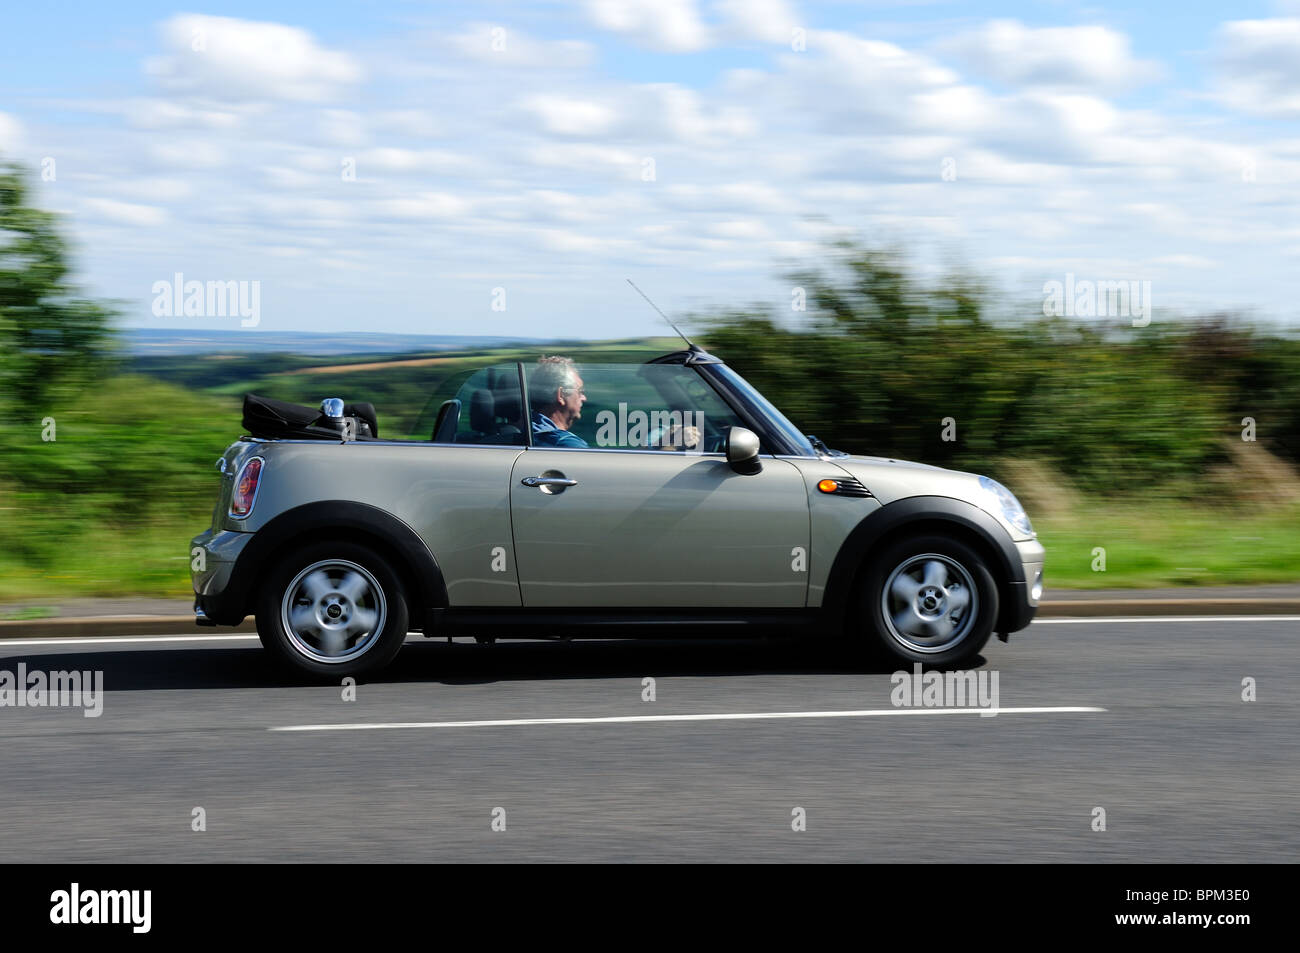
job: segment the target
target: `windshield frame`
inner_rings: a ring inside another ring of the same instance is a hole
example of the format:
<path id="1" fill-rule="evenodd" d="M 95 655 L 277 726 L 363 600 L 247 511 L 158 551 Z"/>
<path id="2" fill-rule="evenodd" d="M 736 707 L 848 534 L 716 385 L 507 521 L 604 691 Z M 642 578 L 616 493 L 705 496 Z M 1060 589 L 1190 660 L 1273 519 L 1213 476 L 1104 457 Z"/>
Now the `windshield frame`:
<path id="1" fill-rule="evenodd" d="M 696 364 L 701 375 L 719 394 L 722 398 L 760 438 L 762 452 L 778 456 L 790 456 L 816 458 L 820 456 L 806 436 L 768 400 L 736 371 L 723 362 Z"/>

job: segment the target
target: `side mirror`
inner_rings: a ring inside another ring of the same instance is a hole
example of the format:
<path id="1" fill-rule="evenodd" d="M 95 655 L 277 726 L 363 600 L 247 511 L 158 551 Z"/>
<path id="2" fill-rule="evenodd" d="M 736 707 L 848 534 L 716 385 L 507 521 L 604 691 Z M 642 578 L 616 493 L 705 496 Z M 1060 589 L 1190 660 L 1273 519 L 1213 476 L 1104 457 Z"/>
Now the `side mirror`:
<path id="1" fill-rule="evenodd" d="M 725 447 L 725 455 L 730 466 L 738 473 L 749 475 L 757 474 L 762 468 L 759 458 L 759 450 L 760 444 L 758 436 L 748 429 L 733 426 L 728 432 Z"/>

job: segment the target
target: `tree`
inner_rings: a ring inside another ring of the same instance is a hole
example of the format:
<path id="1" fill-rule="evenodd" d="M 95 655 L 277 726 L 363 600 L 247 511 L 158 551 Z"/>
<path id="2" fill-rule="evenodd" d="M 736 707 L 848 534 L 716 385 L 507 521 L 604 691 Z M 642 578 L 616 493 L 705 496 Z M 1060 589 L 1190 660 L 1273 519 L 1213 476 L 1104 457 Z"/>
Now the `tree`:
<path id="1" fill-rule="evenodd" d="M 43 404 L 93 378 L 101 368 L 111 342 L 111 323 L 117 314 L 112 307 L 80 297 L 69 276 L 69 246 L 58 230 L 56 214 L 30 206 L 25 170 L 16 164 L 0 161 L 0 410 L 9 422 L 29 422 L 42 416 Z"/>

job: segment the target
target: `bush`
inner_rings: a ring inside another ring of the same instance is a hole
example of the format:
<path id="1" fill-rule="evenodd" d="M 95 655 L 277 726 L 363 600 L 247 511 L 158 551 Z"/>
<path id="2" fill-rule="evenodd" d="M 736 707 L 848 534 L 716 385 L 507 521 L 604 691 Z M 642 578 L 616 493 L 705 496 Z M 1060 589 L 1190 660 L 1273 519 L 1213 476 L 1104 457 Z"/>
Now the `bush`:
<path id="1" fill-rule="evenodd" d="M 800 426 L 838 448 L 996 474 L 1003 458 L 1033 458 L 1064 473 L 1080 488 L 1105 496 L 1171 496 L 1195 494 L 1199 476 L 1225 459 L 1224 439 L 1240 437 L 1243 416 L 1256 416 L 1259 437 L 1285 458 L 1300 460 L 1300 343 L 1293 337 L 1265 334 L 1223 319 L 1117 328 L 1032 315 L 1024 320 L 993 320 L 985 293 L 975 281 L 959 274 L 927 286 L 910 277 L 898 254 L 843 245 L 829 270 L 793 276 L 806 289 L 809 311 L 798 329 L 779 324 L 770 310 L 728 313 L 705 321 L 708 346 L 734 366 Z"/>

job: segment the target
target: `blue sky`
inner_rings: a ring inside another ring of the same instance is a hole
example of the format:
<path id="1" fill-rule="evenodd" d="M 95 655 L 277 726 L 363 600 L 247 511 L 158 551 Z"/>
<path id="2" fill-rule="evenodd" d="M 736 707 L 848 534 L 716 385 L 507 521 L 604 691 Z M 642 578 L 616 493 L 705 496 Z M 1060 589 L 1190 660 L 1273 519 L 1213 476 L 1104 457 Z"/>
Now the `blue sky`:
<path id="1" fill-rule="evenodd" d="M 790 314 L 790 269 L 822 256 L 826 241 L 842 235 L 905 245 L 922 271 L 959 264 L 1032 310 L 1049 280 L 1148 280 L 1160 314 L 1236 309 L 1295 324 L 1300 316 L 1290 291 L 1300 258 L 1300 2 L 1214 3 L 797 3 L 784 0 L 580 0 L 570 3 L 226 3 L 217 8 L 142 2 L 26 5 L 9 9 L 0 45 L 0 153 L 47 173 L 36 189 L 40 203 L 65 215 L 87 291 L 120 300 L 131 326 L 238 328 L 229 316 L 156 317 L 152 286 L 182 272 L 187 280 L 260 282 L 260 330 L 349 330 L 611 338 L 663 330 L 623 280 L 628 276 L 677 315 L 760 302 Z"/>

